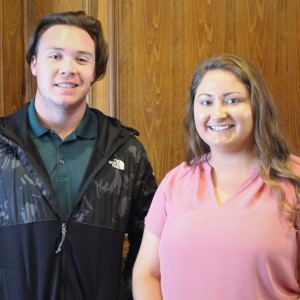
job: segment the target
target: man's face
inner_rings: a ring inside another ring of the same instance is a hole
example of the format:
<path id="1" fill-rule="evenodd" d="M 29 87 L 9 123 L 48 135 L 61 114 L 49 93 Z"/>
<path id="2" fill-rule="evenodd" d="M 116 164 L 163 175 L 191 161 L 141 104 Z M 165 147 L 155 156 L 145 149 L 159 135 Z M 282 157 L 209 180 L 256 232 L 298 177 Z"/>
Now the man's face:
<path id="1" fill-rule="evenodd" d="M 77 27 L 68 25 L 54 25 L 45 31 L 41 37 L 38 46 L 37 56 L 32 58 L 31 67 L 32 73 L 37 79 L 37 91 L 35 100 L 40 105 L 44 105 L 49 108 L 54 107 L 57 109 L 64 109 L 73 108 L 81 105 L 85 105 L 86 96 L 95 77 L 95 46 L 94 42 L 87 32 Z"/>

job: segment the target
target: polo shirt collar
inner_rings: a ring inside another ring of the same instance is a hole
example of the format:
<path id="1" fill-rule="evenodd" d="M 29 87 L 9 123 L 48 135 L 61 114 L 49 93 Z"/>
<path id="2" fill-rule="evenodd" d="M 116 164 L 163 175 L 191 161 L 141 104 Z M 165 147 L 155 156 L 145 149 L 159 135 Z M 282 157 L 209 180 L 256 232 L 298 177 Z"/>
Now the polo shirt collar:
<path id="1" fill-rule="evenodd" d="M 98 125 L 97 117 L 91 110 L 87 104 L 85 113 L 83 118 L 80 124 L 76 130 L 70 135 L 75 135 L 75 137 L 80 137 L 86 139 L 92 139 L 97 137 L 97 123 Z M 32 99 L 28 108 L 28 114 L 29 122 L 31 129 L 31 133 L 33 138 L 37 138 L 52 131 L 49 129 L 44 127 L 39 120 L 34 106 L 34 98 L 33 101 Z"/>

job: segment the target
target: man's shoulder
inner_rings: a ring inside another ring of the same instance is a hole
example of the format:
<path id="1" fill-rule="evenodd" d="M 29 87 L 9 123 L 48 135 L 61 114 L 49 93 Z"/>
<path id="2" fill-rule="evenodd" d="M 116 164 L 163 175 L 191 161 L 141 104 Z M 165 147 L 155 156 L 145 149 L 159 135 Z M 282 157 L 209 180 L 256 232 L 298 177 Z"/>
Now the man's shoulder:
<path id="1" fill-rule="evenodd" d="M 124 124 L 117 118 L 110 116 L 106 115 L 97 109 L 95 108 L 90 108 L 93 113 L 97 116 L 100 128 L 107 128 L 107 130 L 112 130 L 117 131 L 122 135 L 130 135 L 134 137 L 139 136 L 139 131 L 132 127 L 128 126 Z"/>
<path id="2" fill-rule="evenodd" d="M 29 103 L 26 103 L 15 111 L 7 115 L 3 116 L 0 117 L 0 126 L 1 130 L 5 130 L 3 129 L 8 128 L 12 129 L 15 126 L 19 127 L 20 126 L 24 127 L 25 125 L 24 118 L 27 118 L 28 110 Z"/>
<path id="3" fill-rule="evenodd" d="M 20 116 L 21 115 L 26 115 L 28 111 L 28 107 L 30 103 L 28 102 L 24 104 L 15 110 L 8 114 L 0 117 L 1 120 L 8 120 L 16 118 Z"/>

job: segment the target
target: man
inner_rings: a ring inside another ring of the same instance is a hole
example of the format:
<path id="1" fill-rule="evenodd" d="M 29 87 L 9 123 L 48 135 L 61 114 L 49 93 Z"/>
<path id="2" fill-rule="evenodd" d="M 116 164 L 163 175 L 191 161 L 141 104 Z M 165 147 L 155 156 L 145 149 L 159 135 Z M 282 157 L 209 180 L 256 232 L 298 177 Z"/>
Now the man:
<path id="1" fill-rule="evenodd" d="M 126 284 L 130 289 L 132 267 L 140 245 L 144 224 L 144 219 L 157 186 L 152 169 L 143 146 L 134 136 L 138 132 L 124 126 L 117 120 L 106 116 L 86 104 L 86 96 L 92 83 L 103 77 L 107 66 L 108 52 L 100 22 L 80 11 L 56 13 L 43 17 L 38 23 L 29 41 L 27 52 L 27 60 L 37 81 L 37 90 L 34 98 L 12 115 L 0 119 L 0 294 L 1 300 L 44 300 L 73 299 L 92 300 L 97 299 L 110 300 L 119 299 L 122 276 L 122 253 L 124 236 L 127 231 L 130 246 L 123 274 Z"/>

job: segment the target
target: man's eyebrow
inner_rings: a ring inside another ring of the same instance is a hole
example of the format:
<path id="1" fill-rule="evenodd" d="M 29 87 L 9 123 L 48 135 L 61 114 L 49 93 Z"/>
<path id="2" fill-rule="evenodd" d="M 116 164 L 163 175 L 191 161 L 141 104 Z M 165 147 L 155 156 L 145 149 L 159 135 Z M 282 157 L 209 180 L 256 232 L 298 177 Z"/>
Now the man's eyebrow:
<path id="1" fill-rule="evenodd" d="M 91 57 L 95 57 L 94 56 L 91 52 L 85 51 L 79 51 L 76 53 L 83 55 L 87 55 Z"/>
<path id="2" fill-rule="evenodd" d="M 44 49 L 46 50 L 53 50 L 62 51 L 65 49 L 58 47 L 53 46 L 49 46 Z"/>
<path id="3" fill-rule="evenodd" d="M 52 46 L 50 46 L 44 49 L 47 51 L 53 50 L 62 52 L 66 50 L 65 49 L 60 47 Z M 95 56 L 90 52 L 81 50 L 80 50 L 76 52 L 81 55 L 87 55 L 91 57 L 91 58 Z"/>

